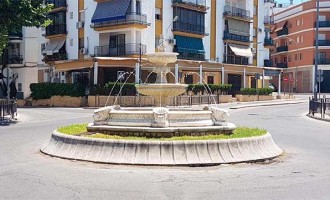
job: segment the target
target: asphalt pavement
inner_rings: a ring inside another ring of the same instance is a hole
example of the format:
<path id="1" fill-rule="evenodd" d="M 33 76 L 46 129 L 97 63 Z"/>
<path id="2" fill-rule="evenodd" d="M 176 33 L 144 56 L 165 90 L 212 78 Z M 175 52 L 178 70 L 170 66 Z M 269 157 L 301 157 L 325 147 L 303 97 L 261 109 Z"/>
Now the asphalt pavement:
<path id="1" fill-rule="evenodd" d="M 158 199 L 265 199 L 330 199 L 330 123 L 307 118 L 308 105 L 306 102 L 297 104 L 255 107 L 230 110 L 231 115 L 230 120 L 240 126 L 258 127 L 267 129 L 272 135 L 276 143 L 285 151 L 284 155 L 277 159 L 266 163 L 254 163 L 216 166 L 210 167 L 154 167 L 132 166 L 109 165 L 59 159 L 44 155 L 39 150 L 49 139 L 52 131 L 57 127 L 75 123 L 86 123 L 92 121 L 92 109 L 74 108 L 19 108 L 20 120 L 7 126 L 0 126 L 0 199 Z"/>

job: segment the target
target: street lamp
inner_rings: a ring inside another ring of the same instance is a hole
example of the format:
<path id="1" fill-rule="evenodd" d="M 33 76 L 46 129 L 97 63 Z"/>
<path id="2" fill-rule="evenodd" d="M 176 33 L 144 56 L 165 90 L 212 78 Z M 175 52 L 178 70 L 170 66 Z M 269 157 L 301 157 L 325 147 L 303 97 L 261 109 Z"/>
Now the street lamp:
<path id="1" fill-rule="evenodd" d="M 316 14 L 317 18 L 316 23 L 316 34 L 315 39 L 316 37 L 315 46 L 315 61 L 314 78 L 314 87 L 313 85 L 314 99 L 316 102 L 317 98 L 317 80 L 318 66 L 318 62 L 319 60 L 318 55 L 319 57 L 318 52 L 318 41 L 319 25 L 319 0 L 317 0 L 317 6 L 316 4 L 317 9 L 317 13 Z"/>

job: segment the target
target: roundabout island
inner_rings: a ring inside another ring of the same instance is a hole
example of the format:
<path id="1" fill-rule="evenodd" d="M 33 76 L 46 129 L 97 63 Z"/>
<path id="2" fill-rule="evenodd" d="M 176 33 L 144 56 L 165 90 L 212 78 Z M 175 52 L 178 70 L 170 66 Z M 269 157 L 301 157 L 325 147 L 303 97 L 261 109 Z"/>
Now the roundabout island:
<path id="1" fill-rule="evenodd" d="M 102 163 L 136 165 L 194 166 L 213 165 L 267 160 L 275 158 L 284 153 L 274 142 L 270 133 L 264 130 L 244 128 L 237 128 L 235 124 L 228 122 L 229 112 L 214 105 L 198 109 L 190 108 L 165 108 L 167 97 L 179 95 L 185 92 L 186 84 L 167 83 L 166 74 L 171 71 L 167 64 L 176 62 L 178 53 L 159 52 L 147 54 L 147 58 L 154 66 L 153 72 L 157 74 L 156 84 L 136 84 L 137 91 L 141 94 L 151 96 L 155 99 L 155 107 L 149 108 L 124 108 L 115 105 L 94 110 L 94 122 L 87 125 L 80 125 L 60 129 L 54 131 L 49 142 L 40 150 L 45 154 L 61 158 L 95 162 Z"/>

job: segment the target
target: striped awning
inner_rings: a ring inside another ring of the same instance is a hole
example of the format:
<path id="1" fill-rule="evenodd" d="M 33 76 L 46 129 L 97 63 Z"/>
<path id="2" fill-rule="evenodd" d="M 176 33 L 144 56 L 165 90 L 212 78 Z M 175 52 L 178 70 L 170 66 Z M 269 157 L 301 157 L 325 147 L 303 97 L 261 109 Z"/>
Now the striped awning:
<path id="1" fill-rule="evenodd" d="M 229 46 L 234 53 L 234 54 L 238 56 L 249 57 L 253 57 L 253 55 L 250 47 L 246 46 L 236 45 L 230 44 Z"/>
<path id="2" fill-rule="evenodd" d="M 198 38 L 187 37 L 183 36 L 178 36 L 178 35 L 174 37 L 176 41 L 176 48 L 179 53 L 181 52 L 181 53 L 185 52 L 192 53 L 203 54 L 205 53 L 202 39 Z"/>
<path id="3" fill-rule="evenodd" d="M 115 20 L 125 19 L 126 15 L 127 12 L 130 4 L 130 0 L 113 0 L 111 1 L 110 1 L 98 3 L 95 11 L 91 21 L 93 23 L 97 23 Z"/>

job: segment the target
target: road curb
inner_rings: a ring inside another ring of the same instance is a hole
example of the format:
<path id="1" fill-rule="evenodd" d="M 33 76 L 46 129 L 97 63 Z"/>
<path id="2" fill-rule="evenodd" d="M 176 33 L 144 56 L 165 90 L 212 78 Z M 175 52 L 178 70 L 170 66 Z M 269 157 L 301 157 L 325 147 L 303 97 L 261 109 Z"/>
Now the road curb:
<path id="1" fill-rule="evenodd" d="M 324 118 L 319 117 L 311 115 L 312 114 L 308 114 L 305 116 L 309 116 L 307 117 L 311 118 L 322 121 L 329 122 L 330 122 L 330 119 Z"/>
<path id="2" fill-rule="evenodd" d="M 175 166 L 214 165 L 235 163 L 259 161 L 268 159 L 272 159 L 282 154 L 283 150 L 278 147 L 274 142 L 270 133 L 262 136 L 246 138 L 220 140 L 188 141 L 144 141 L 122 140 L 98 139 L 67 135 L 60 133 L 55 130 L 52 135 L 50 141 L 40 150 L 45 154 L 61 158 L 86 161 L 101 163 L 134 165 L 154 165 Z"/>
<path id="3" fill-rule="evenodd" d="M 283 105 L 298 104 L 302 103 L 306 103 L 308 101 L 295 101 L 293 102 L 281 102 L 265 103 L 254 104 L 246 105 L 242 105 L 230 107 L 229 109 L 239 109 L 246 108 L 255 107 L 270 106 Z"/>

